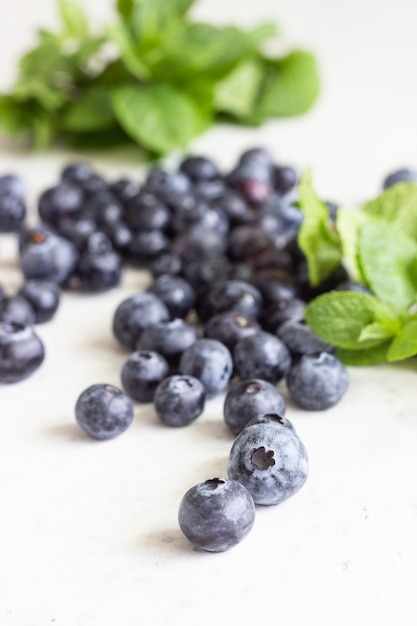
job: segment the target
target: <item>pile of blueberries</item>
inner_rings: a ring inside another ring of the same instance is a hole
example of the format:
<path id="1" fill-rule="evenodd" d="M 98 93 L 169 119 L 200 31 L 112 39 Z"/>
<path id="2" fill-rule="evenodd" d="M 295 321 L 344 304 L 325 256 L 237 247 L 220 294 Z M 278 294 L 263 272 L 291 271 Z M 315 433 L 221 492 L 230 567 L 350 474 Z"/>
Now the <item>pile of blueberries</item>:
<path id="1" fill-rule="evenodd" d="M 285 416 L 286 402 L 277 385 L 283 381 L 294 404 L 311 411 L 327 410 L 341 400 L 348 386 L 347 371 L 330 346 L 314 335 L 303 319 L 306 305 L 313 296 L 333 288 L 349 289 L 349 278 L 342 265 L 316 290 L 309 285 L 306 260 L 296 241 L 303 216 L 297 204 L 298 172 L 292 166 L 277 164 L 270 152 L 263 148 L 251 148 L 242 153 L 233 168 L 224 174 L 213 160 L 199 155 L 186 156 L 174 171 L 154 165 L 141 184 L 127 178 L 111 182 L 84 163 L 72 163 L 64 168 L 56 185 L 43 191 L 38 199 L 38 224 L 27 226 L 23 182 L 15 175 L 0 176 L 0 232 L 17 234 L 19 241 L 19 263 L 25 282 L 17 294 L 0 293 L 0 383 L 14 383 L 27 377 L 41 365 L 46 353 L 35 326 L 51 320 L 59 305 L 61 290 L 98 293 L 119 286 L 125 267 L 136 267 L 151 273 L 150 287 L 120 302 L 113 315 L 112 332 L 115 340 L 128 352 L 120 374 L 121 386 L 94 383 L 80 394 L 75 407 L 76 422 L 91 436 L 102 441 L 122 434 L 132 422 L 134 403 L 153 403 L 158 417 L 164 424 L 174 427 L 188 426 L 203 413 L 206 402 L 224 392 L 224 420 L 235 437 L 228 463 L 228 477 L 208 480 L 187 491 L 179 507 L 179 524 L 186 537 L 197 547 L 211 551 L 227 550 L 245 537 L 253 525 L 255 505 L 275 505 L 299 491 L 308 476 L 307 452 L 292 423 Z M 335 220 L 337 205 L 328 201 L 329 220 Z"/>

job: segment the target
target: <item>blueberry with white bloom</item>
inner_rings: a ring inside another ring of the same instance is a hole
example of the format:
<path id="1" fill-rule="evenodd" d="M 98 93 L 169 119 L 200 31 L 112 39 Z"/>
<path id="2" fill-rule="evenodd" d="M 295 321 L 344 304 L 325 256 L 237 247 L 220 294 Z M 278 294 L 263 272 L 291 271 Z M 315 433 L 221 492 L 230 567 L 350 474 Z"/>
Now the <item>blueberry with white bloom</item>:
<path id="1" fill-rule="evenodd" d="M 253 378 L 239 382 L 233 385 L 229 390 L 226 395 L 223 407 L 223 413 L 225 422 L 234 435 L 238 435 L 241 431 L 251 419 L 261 414 L 270 413 L 276 413 L 283 415 L 286 409 L 286 404 L 283 396 L 273 384 L 261 379 Z"/>
<path id="2" fill-rule="evenodd" d="M 167 377 L 157 386 L 153 399 L 155 411 L 162 422 L 170 426 L 180 427 L 188 425 L 195 421 L 204 411 L 206 395 L 204 386 L 196 377 L 176 374 Z"/>
<path id="3" fill-rule="evenodd" d="M 128 428 L 133 419 L 133 402 L 121 389 L 109 384 L 94 384 L 84 390 L 78 398 L 75 407 L 75 417 L 80 427 L 90 436 L 99 440 L 108 440 L 120 435 Z"/>
<path id="4" fill-rule="evenodd" d="M 349 380 L 346 366 L 332 354 L 324 352 L 314 355 L 303 355 L 300 360 L 291 367 L 286 378 L 287 387 L 292 399 L 301 408 L 311 411 L 320 411 L 328 409 L 339 402 L 348 388 Z"/>
<path id="5" fill-rule="evenodd" d="M 181 531 L 190 542 L 196 547 L 206 551 L 217 552 L 225 551 L 237 545 L 248 535 L 254 524 L 255 518 L 255 507 L 253 499 L 248 490 L 239 482 L 225 478 L 214 478 L 198 484 L 187 491 L 180 502 L 178 514 L 178 520 Z"/>
<path id="6" fill-rule="evenodd" d="M 181 374 L 194 376 L 202 382 L 206 390 L 207 397 L 212 397 L 222 392 L 227 388 L 233 372 L 233 363 L 231 354 L 228 348 L 220 342 L 214 339 L 203 338 L 197 340 L 188 348 L 182 354 L 179 364 L 179 371 Z"/>
<path id="7" fill-rule="evenodd" d="M 266 422 L 246 426 L 236 438 L 230 451 L 228 463 L 228 474 L 231 479 L 240 481 L 250 492 L 256 504 L 267 505 L 276 505 L 298 492 L 304 484 L 308 475 L 308 458 L 306 449 L 300 438 L 293 429 L 286 427 L 279 427 L 275 424 Z"/>

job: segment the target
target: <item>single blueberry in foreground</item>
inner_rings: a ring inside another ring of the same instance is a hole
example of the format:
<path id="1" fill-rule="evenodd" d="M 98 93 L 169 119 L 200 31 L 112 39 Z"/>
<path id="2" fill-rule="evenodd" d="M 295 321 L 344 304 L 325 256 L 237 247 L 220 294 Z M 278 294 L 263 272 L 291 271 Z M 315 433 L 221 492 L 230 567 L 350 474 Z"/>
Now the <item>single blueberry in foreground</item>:
<path id="1" fill-rule="evenodd" d="M 256 423 L 250 426 L 246 426 L 236 438 L 230 451 L 228 463 L 228 474 L 230 478 L 241 482 L 250 492 L 256 504 L 267 505 L 276 505 L 296 493 L 304 484 L 308 475 L 308 456 L 304 445 L 293 429 L 285 427 L 278 427 L 275 423 Z"/>
<path id="2" fill-rule="evenodd" d="M 110 384 L 94 384 L 83 391 L 77 400 L 75 407 L 75 416 L 78 423 L 85 432 L 92 437 L 99 440 L 106 440 L 111 439 L 123 433 L 132 422 L 134 413 L 132 400 L 120 389 Z"/>
<path id="3" fill-rule="evenodd" d="M 180 502 L 178 514 L 178 520 L 181 531 L 190 542 L 196 547 L 207 551 L 218 552 L 227 550 L 235 546 L 245 538 L 253 527 L 255 519 L 255 507 L 253 499 L 248 490 L 239 482 L 225 478 L 214 478 L 198 484 L 187 491 Z"/>
<path id="4" fill-rule="evenodd" d="M 214 339 L 209 339 L 203 338 L 196 341 L 188 348 L 183 352 L 179 364 L 179 371 L 181 374 L 194 376 L 202 382 L 206 390 L 207 397 L 210 398 L 224 391 L 227 387 L 231 378 L 233 370 L 232 356 L 228 348 L 220 342 Z"/>
<path id="5" fill-rule="evenodd" d="M 153 401 L 155 391 L 160 382 L 169 374 L 169 367 L 168 363 L 164 357 L 156 351 L 146 350 L 138 350 L 130 355 L 123 365 L 121 372 L 121 380 L 123 388 L 132 399 L 138 402 L 145 403 Z"/>

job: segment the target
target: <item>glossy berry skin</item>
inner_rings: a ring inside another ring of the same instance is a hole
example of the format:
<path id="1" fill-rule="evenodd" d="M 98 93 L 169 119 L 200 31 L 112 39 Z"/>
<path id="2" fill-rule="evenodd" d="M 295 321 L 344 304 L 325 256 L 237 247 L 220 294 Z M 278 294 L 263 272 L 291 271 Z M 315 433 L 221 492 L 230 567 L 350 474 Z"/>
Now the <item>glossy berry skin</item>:
<path id="1" fill-rule="evenodd" d="M 195 377 L 175 374 L 165 378 L 157 387 L 153 398 L 155 410 L 160 420 L 165 424 L 170 426 L 179 427 L 189 425 L 203 413 L 206 397 L 204 385 Z"/>
<path id="2" fill-rule="evenodd" d="M 306 306 L 306 302 L 298 297 L 291 297 L 269 304 L 262 312 L 260 319 L 261 323 L 265 331 L 275 334 L 279 329 L 282 324 L 289 320 L 300 321 L 304 319 Z"/>
<path id="3" fill-rule="evenodd" d="M 117 307 L 113 316 L 112 325 L 113 334 L 120 344 L 131 351 L 135 350 L 141 334 L 146 326 L 170 319 L 170 315 L 168 310 L 164 303 L 156 295 L 146 292 L 140 292 L 123 300 Z"/>
<path id="4" fill-rule="evenodd" d="M 225 397 L 223 408 L 223 414 L 225 423 L 234 435 L 239 434 L 251 419 L 262 414 L 277 414 L 284 415 L 286 408 L 286 403 L 284 397 L 273 384 L 261 379 L 252 378 L 234 384 L 228 391 Z"/>
<path id="5" fill-rule="evenodd" d="M 117 387 L 109 384 L 94 384 L 83 391 L 78 398 L 75 407 L 75 417 L 80 427 L 90 436 L 99 440 L 108 440 L 116 437 L 123 433 L 129 426 L 133 419 L 134 412 L 132 400 L 121 390 Z"/>
<path id="6" fill-rule="evenodd" d="M 244 338 L 237 343 L 233 351 L 233 361 L 236 373 L 241 380 L 252 378 L 259 378 L 267 381 L 273 384 L 276 384 L 283 379 L 289 369 L 291 362 L 291 358 L 290 353 L 285 345 L 279 338 L 272 334 L 264 331 L 260 331 L 252 335 Z"/>
<path id="7" fill-rule="evenodd" d="M 45 356 L 45 351 L 43 343 L 32 327 L 9 322 L 0 322 L 0 383 L 14 383 L 23 380 L 31 375 L 39 368 L 43 361 Z"/>
<path id="8" fill-rule="evenodd" d="M 315 354 L 323 352 L 333 353 L 335 348 L 316 335 L 304 320 L 288 320 L 279 327 L 276 334 L 285 344 L 289 350 L 292 356 L 296 356 L 304 354 Z"/>
<path id="9" fill-rule="evenodd" d="M 206 391 L 207 398 L 211 398 L 223 392 L 227 387 L 230 381 L 233 371 L 233 363 L 231 354 L 227 347 L 219 341 L 212 339 L 202 338 L 194 342 L 182 355 L 179 364 L 179 374 L 194 376 L 202 382 Z"/>
<path id="10" fill-rule="evenodd" d="M 235 546 L 245 538 L 253 527 L 255 519 L 255 506 L 252 497 L 246 488 L 239 482 L 225 478 L 214 478 L 198 484 L 187 491 L 180 502 L 178 513 L 178 520 L 181 531 L 194 546 L 200 549 L 213 552 L 220 552 L 225 551 Z"/>
<path id="11" fill-rule="evenodd" d="M 59 306 L 61 295 L 61 291 L 58 285 L 54 282 L 34 279 L 32 279 L 25 282 L 18 293 L 30 303 L 34 311 L 35 315 L 34 324 L 40 324 L 50 321 L 54 316 Z"/>
<path id="12" fill-rule="evenodd" d="M 121 256 L 114 250 L 110 240 L 104 233 L 97 231 L 88 237 L 84 250 L 81 254 L 74 272 L 76 276 L 78 286 L 82 291 L 93 292 L 101 292 L 115 287 L 119 284 L 122 277 L 124 268 Z"/>
<path id="13" fill-rule="evenodd" d="M 78 259 L 78 253 L 74 245 L 68 240 L 58 235 L 53 234 L 41 229 L 35 229 L 31 231 L 22 248 L 20 256 L 20 263 L 23 274 L 26 279 L 34 279 L 49 280 L 55 282 L 60 285 L 66 282 L 74 270 Z"/>
<path id="14" fill-rule="evenodd" d="M 194 182 L 212 180 L 221 176 L 220 170 L 214 161 L 207 157 L 200 155 L 192 155 L 185 158 L 180 165 L 180 171 L 187 176 L 190 180 Z"/>
<path id="15" fill-rule="evenodd" d="M 84 195 L 79 186 L 65 181 L 61 181 L 56 185 L 47 189 L 41 193 L 38 202 L 38 212 L 42 221 L 58 229 L 61 222 L 65 219 L 71 218 L 76 219 L 81 215 L 84 198 Z"/>
<path id="16" fill-rule="evenodd" d="M 147 403 L 152 402 L 157 387 L 169 374 L 169 365 L 165 358 L 160 354 L 154 351 L 146 350 L 138 350 L 130 355 L 123 365 L 121 372 L 121 379 L 122 385 L 127 394 L 136 402 Z"/>
<path id="17" fill-rule="evenodd" d="M 80 186 L 90 179 L 94 174 L 92 167 L 86 162 L 74 162 L 68 164 L 62 169 L 61 174 L 61 180 L 71 184 L 74 184 Z"/>
<path id="18" fill-rule="evenodd" d="M 207 319 L 219 313 L 232 310 L 256 319 L 259 317 L 262 308 L 263 302 L 262 296 L 258 289 L 248 282 L 240 280 L 227 280 L 212 286 L 208 292 L 205 301 L 205 310 L 202 315 Z"/>
<path id="19" fill-rule="evenodd" d="M 330 408 L 339 402 L 347 390 L 349 382 L 347 368 L 341 361 L 331 354 L 324 352 L 317 355 L 303 355 L 290 369 L 286 378 L 287 387 L 293 401 L 301 408 L 311 411 L 322 411 Z"/>
<path id="20" fill-rule="evenodd" d="M 168 309 L 172 318 L 185 318 L 195 304 L 196 296 L 194 290 L 190 284 L 183 277 L 167 274 L 163 274 L 156 278 L 148 289 L 148 292 L 152 293 L 159 297 L 164 303 Z"/>
<path id="21" fill-rule="evenodd" d="M 232 351 L 238 341 L 245 337 L 253 334 L 262 329 L 256 319 L 235 311 L 225 311 L 210 318 L 206 323 L 204 327 L 204 336 L 208 338 L 216 339 L 224 344 Z"/>
<path id="22" fill-rule="evenodd" d="M 198 338 L 197 330 L 195 326 L 187 322 L 181 318 L 174 318 L 176 319 L 149 325 L 142 332 L 137 345 L 137 350 L 150 350 L 158 352 L 167 360 L 171 367 L 177 367 L 180 359 L 184 351 L 190 347 Z"/>
<path id="23" fill-rule="evenodd" d="M 4 296 L 0 299 L 0 320 L 4 322 L 9 322 L 19 324 L 24 326 L 35 324 L 35 313 L 33 307 L 29 301 L 19 294 Z"/>
<path id="24" fill-rule="evenodd" d="M 26 215 L 26 205 L 22 199 L 11 194 L 3 195 L 0 194 L 0 233 L 7 233 L 18 232 L 24 223 Z"/>
<path id="25" fill-rule="evenodd" d="M 12 196 L 19 199 L 23 199 L 25 192 L 25 186 L 23 181 L 21 177 L 15 174 L 4 174 L 0 176 L 0 196 Z"/>
<path id="26" fill-rule="evenodd" d="M 228 462 L 228 472 L 229 478 L 240 481 L 250 492 L 256 504 L 265 505 L 276 505 L 298 492 L 304 484 L 308 475 L 308 457 L 304 444 L 292 428 L 280 427 L 273 423 L 258 423 L 250 426 L 246 426 L 236 438 L 230 452 Z"/>
<path id="27" fill-rule="evenodd" d="M 273 172 L 272 176 L 274 189 L 281 195 L 286 195 L 295 189 L 299 178 L 298 172 L 293 167 L 286 165 L 281 166 L 276 166 L 273 168 Z"/>
<path id="28" fill-rule="evenodd" d="M 267 413 L 263 414 L 259 414 L 249 420 L 245 427 L 249 427 L 256 424 L 268 424 L 273 425 L 277 427 L 284 427 L 289 429 L 295 432 L 295 428 L 292 422 L 285 416 L 279 413 Z"/>

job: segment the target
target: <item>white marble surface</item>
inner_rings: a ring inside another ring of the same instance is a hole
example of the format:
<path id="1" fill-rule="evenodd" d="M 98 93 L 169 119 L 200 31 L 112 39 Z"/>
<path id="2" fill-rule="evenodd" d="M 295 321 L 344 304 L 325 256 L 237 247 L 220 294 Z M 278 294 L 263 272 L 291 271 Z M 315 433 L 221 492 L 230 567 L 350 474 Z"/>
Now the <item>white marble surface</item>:
<path id="1" fill-rule="evenodd" d="M 109 332 L 113 310 L 123 298 L 146 285 L 148 276 L 128 271 L 121 288 L 99 296 L 65 295 L 55 320 L 38 328 L 48 350 L 44 365 L 25 383 L 1 387 L 0 484 L 0 623 L 5 626 L 124 626 L 151 625 L 268 624 L 339 626 L 416 626 L 415 579 L 417 559 L 416 363 L 350 369 L 350 388 L 340 405 L 324 413 L 309 414 L 288 404 L 288 412 L 305 444 L 310 458 L 310 477 L 298 495 L 277 507 L 259 508 L 253 530 L 243 543 L 226 553 L 208 554 L 193 550 L 177 528 L 178 500 L 192 484 L 224 473 L 232 439 L 222 422 L 222 397 L 210 400 L 203 416 L 189 428 L 173 430 L 159 424 L 150 405 L 137 406 L 133 426 L 120 438 L 104 443 L 87 440 L 75 425 L 73 407 L 78 394 L 90 383 L 104 381 L 119 385 L 120 366 L 126 357 Z M 246 25 L 271 17 L 281 23 L 284 44 L 304 45 L 317 53 L 322 67 L 323 95 L 314 110 L 303 118 L 270 123 L 260 130 L 217 128 L 195 142 L 195 150 L 213 155 L 227 168 L 246 146 L 267 145 L 282 162 L 312 166 L 320 194 L 352 207 L 378 192 L 384 174 L 403 165 L 417 167 L 417 40 L 415 34 L 417 6 L 412 0 L 288 1 L 259 0 L 251 5 L 235 0 L 200 0 L 195 13 L 217 21 L 237 20 Z M 53 0 L 1 0 L 0 43 L 0 89 L 8 85 L 17 56 L 31 42 L 35 25 L 55 24 Z M 33 201 L 43 188 L 54 183 L 62 165 L 79 155 L 54 151 L 45 155 L 30 155 L 2 140 L 0 146 L 0 172 L 15 170 L 25 177 Z M 133 153 L 91 154 L 93 165 L 111 178 L 125 173 L 141 179 L 142 171 Z M 13 237 L 0 237 L 0 279 L 10 290 L 20 284 Z M 85 0 L 86 9 L 99 19 L 110 14 L 109 2 Z"/>

